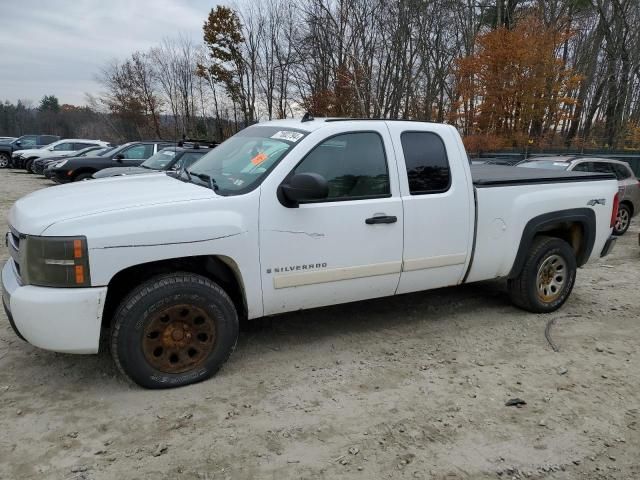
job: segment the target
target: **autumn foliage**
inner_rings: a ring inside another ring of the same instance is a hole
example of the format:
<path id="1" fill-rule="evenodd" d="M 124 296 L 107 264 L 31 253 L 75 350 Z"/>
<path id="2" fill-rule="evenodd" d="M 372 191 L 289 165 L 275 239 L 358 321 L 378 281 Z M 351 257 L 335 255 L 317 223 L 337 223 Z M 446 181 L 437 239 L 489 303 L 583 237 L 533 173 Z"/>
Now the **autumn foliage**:
<path id="1" fill-rule="evenodd" d="M 457 60 L 454 67 L 457 99 L 453 106 L 451 120 L 460 126 L 468 140 L 469 146 L 478 148 L 515 147 L 543 143 L 563 118 L 566 106 L 575 101 L 568 94 L 579 84 L 581 77 L 567 67 L 557 53 L 560 47 L 570 34 L 546 26 L 533 15 L 523 19 L 511 30 L 503 27 L 481 34 L 477 37 L 475 54 Z"/>

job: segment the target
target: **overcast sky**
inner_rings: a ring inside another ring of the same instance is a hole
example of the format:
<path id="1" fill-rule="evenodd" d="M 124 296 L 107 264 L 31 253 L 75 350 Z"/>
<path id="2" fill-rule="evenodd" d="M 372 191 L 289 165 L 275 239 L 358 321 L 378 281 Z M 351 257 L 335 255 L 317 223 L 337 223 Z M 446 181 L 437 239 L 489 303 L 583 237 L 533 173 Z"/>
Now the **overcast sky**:
<path id="1" fill-rule="evenodd" d="M 198 43 L 202 38 L 202 26 L 208 13 L 218 2 L 210 0 L 0 0 L 0 101 L 26 99 L 37 105 L 42 96 L 52 94 L 58 97 L 61 103 L 85 104 L 85 93 L 99 93 L 100 87 L 94 80 L 101 67 L 113 59 L 123 59 L 135 51 L 154 46 L 164 38 L 185 34 Z"/>

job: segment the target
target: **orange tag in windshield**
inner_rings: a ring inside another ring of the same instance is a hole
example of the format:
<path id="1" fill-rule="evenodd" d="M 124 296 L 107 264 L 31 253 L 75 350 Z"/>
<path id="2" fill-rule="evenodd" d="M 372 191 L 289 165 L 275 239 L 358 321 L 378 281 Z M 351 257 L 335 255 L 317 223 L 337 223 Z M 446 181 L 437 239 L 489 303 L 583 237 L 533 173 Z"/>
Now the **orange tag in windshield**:
<path id="1" fill-rule="evenodd" d="M 259 165 L 265 161 L 269 157 L 266 154 L 261 152 L 251 159 L 251 163 L 256 166 Z"/>

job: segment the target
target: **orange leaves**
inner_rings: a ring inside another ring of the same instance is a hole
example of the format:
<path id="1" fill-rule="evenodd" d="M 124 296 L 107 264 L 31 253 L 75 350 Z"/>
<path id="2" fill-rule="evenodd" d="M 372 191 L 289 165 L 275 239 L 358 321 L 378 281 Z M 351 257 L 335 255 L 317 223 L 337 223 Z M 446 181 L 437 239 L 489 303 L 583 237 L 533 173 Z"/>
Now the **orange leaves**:
<path id="1" fill-rule="evenodd" d="M 475 55 L 457 59 L 454 70 L 456 91 L 458 96 L 456 117 L 462 120 L 464 132 L 473 135 L 494 135 L 518 146 L 532 137 L 540 138 L 546 130 L 552 127 L 559 121 L 565 104 L 573 103 L 568 94 L 581 82 L 581 77 L 565 66 L 556 53 L 559 47 L 567 39 L 567 33 L 546 26 L 533 15 L 523 19 L 511 30 L 503 27 L 483 33 L 477 37 Z"/>

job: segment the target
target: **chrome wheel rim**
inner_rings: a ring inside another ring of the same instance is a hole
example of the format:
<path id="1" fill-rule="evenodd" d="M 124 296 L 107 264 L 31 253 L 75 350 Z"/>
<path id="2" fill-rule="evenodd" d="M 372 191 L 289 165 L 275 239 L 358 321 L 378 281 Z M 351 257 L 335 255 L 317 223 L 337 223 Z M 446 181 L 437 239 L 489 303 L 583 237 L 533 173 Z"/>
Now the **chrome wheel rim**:
<path id="1" fill-rule="evenodd" d="M 629 213 L 625 208 L 621 208 L 618 212 L 616 220 L 616 230 L 618 231 L 622 231 L 626 229 L 629 223 Z"/>
<path id="2" fill-rule="evenodd" d="M 566 261 L 559 255 L 555 254 L 546 258 L 540 266 L 537 275 L 537 292 L 540 299 L 544 302 L 551 302 L 559 298 L 567 281 L 567 266 Z"/>

